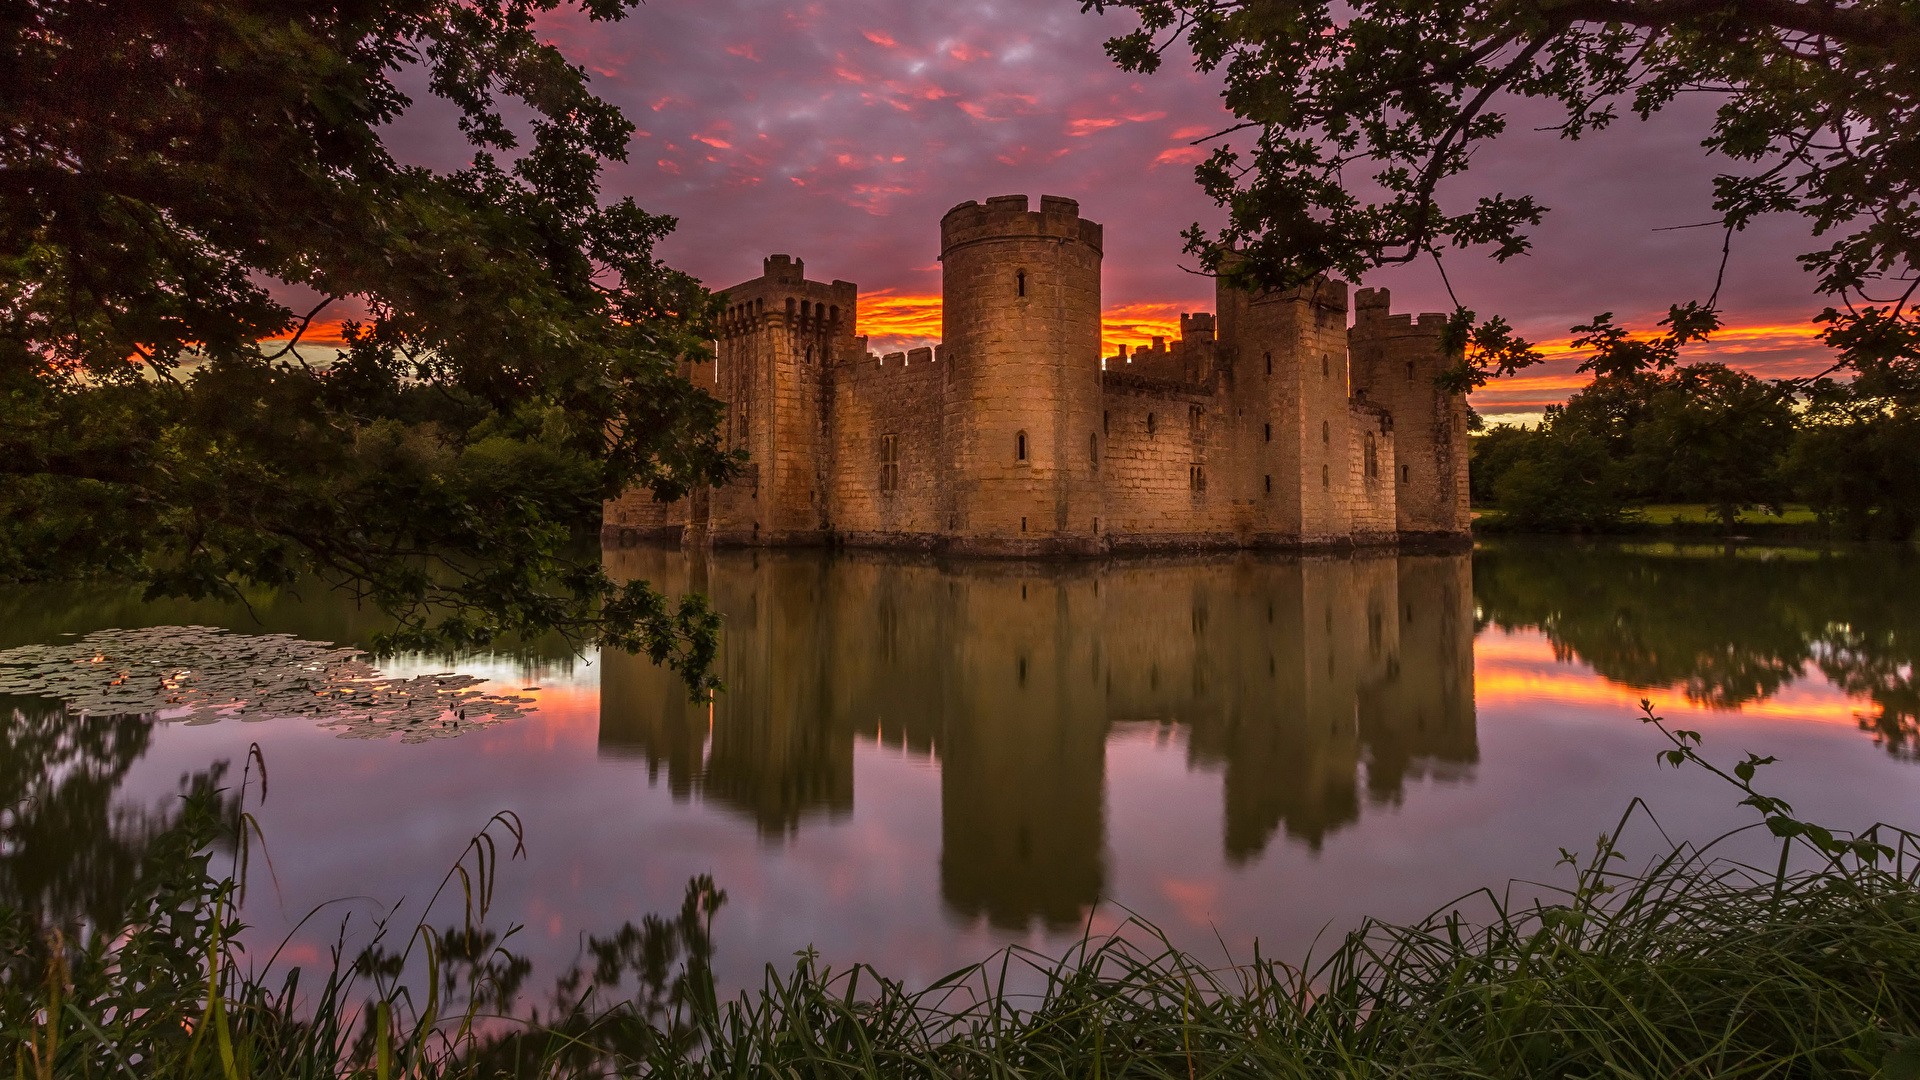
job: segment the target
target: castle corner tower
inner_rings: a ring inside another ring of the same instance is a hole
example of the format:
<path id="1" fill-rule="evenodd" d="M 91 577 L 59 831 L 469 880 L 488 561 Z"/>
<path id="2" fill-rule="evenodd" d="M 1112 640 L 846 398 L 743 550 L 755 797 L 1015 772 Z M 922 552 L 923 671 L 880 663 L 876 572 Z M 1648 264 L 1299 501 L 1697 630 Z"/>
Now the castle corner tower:
<path id="1" fill-rule="evenodd" d="M 943 276 L 943 336 L 946 356 L 945 417 L 951 451 L 945 530 L 956 549 L 1015 555 L 1093 551 L 1099 543 L 1102 384 L 1100 340 L 1102 225 L 1081 218 L 1075 200 L 1043 195 L 1038 212 L 1029 211 L 1026 195 L 963 203 L 949 211 L 940 223 Z"/>

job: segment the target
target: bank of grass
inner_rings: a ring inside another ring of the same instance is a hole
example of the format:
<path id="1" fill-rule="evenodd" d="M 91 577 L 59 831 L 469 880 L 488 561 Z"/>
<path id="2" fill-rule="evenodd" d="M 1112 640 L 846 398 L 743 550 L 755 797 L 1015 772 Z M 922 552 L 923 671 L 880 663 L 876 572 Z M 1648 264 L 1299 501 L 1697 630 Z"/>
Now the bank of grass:
<path id="1" fill-rule="evenodd" d="M 1007 1078 L 1446 1077 L 1908 1077 L 1920 1075 L 1920 902 L 1913 836 L 1886 828 L 1843 837 L 1804 823 L 1751 785 L 1758 758 L 1721 770 L 1699 756 L 1694 733 L 1672 731 L 1666 756 L 1735 785 L 1781 843 L 1779 863 L 1752 867 L 1717 856 L 1720 843 L 1678 846 L 1640 871 L 1624 871 L 1616 833 L 1568 865 L 1572 884 L 1541 901 L 1481 892 L 1414 926 L 1369 922 L 1317 963 L 1296 966 L 1258 955 L 1225 965 L 1182 952 L 1137 922 L 1123 936 L 1087 941 L 1058 960 L 1016 948 L 916 991 L 863 966 L 832 972 L 809 956 L 732 1001 L 716 999 L 697 929 L 716 901 L 710 887 L 691 888 L 679 931 L 693 949 L 654 948 L 655 972 L 638 995 L 604 1004 L 592 985 L 574 985 L 568 1007 L 516 1020 L 489 1018 L 478 983 L 457 1003 L 446 969 L 457 934 L 415 930 L 433 986 L 405 987 L 390 966 L 341 963 L 317 986 L 242 971 L 230 902 L 238 886 L 208 867 L 204 815 L 159 850 L 142 920 L 81 943 L 4 916 L 7 968 L 0 1003 L 10 1066 L 18 1077 L 531 1077 L 542 1076 Z M 460 896 L 483 912 L 486 870 L 475 863 Z"/>
<path id="2" fill-rule="evenodd" d="M 1611 534 L 1691 539 L 1725 538 L 1731 533 L 1714 508 L 1704 504 L 1650 504 L 1630 507 L 1622 517 L 1597 530 Z M 1791 540 L 1843 540 L 1844 534 L 1805 504 L 1787 504 L 1778 515 L 1762 509 L 1746 508 L 1737 513 L 1731 535 L 1754 539 Z M 1473 529 L 1483 533 L 1515 533 L 1535 531 L 1508 521 L 1497 507 L 1481 506 L 1473 509 Z"/>

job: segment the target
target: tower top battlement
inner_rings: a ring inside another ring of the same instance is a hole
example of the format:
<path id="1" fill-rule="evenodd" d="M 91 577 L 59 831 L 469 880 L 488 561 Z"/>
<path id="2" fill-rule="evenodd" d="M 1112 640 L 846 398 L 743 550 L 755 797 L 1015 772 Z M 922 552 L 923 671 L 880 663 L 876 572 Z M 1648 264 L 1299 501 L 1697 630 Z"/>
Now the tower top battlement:
<path id="1" fill-rule="evenodd" d="M 1080 217 L 1078 201 L 1066 197 L 1041 195 L 1039 212 L 1030 211 L 1028 198 L 1024 194 L 989 197 L 984 205 L 970 200 L 950 209 L 941 221 L 941 246 L 943 254 L 953 248 L 980 240 L 1004 238 L 1043 238 L 1080 241 L 1100 251 L 1103 245 L 1103 229 L 1100 224 Z"/>

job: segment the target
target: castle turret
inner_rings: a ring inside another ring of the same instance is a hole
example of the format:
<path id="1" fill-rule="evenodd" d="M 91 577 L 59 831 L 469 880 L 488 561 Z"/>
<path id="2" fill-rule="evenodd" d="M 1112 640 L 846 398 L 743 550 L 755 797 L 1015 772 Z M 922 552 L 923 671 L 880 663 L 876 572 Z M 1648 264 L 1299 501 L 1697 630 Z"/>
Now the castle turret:
<path id="1" fill-rule="evenodd" d="M 1361 289 L 1355 293 L 1355 322 L 1349 334 L 1354 392 L 1389 410 L 1394 428 L 1396 465 L 1395 500 L 1398 531 L 1404 534 L 1466 534 L 1470 528 L 1465 395 L 1445 391 L 1435 379 L 1455 362 L 1442 348 L 1441 337 L 1448 318 L 1443 314 L 1390 315 L 1390 293 L 1384 289 Z"/>
<path id="2" fill-rule="evenodd" d="M 750 454 L 745 476 L 717 490 L 694 493 L 688 524 L 694 535 L 718 543 L 821 543 L 830 537 L 828 480 L 831 398 L 826 389 L 835 360 L 856 353 L 857 287 L 849 281 L 808 282 L 803 261 L 780 253 L 764 259 L 762 276 L 728 289 L 714 366 L 694 373 L 694 382 L 729 404 L 722 435 L 726 448 Z"/>
<path id="3" fill-rule="evenodd" d="M 1015 555 L 1095 548 L 1100 511 L 1101 406 L 1100 289 L 1102 226 L 1080 217 L 1075 200 L 1043 195 L 1039 212 L 1029 212 L 1026 196 L 1003 196 L 956 206 L 942 219 L 943 337 L 949 364 L 946 397 L 950 479 L 946 528 L 960 548 Z"/>

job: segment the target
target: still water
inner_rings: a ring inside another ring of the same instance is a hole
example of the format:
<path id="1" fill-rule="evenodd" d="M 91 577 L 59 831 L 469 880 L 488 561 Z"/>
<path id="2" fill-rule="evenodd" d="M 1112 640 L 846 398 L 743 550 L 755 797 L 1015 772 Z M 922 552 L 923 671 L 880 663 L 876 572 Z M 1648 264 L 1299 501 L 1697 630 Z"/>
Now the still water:
<path id="1" fill-rule="evenodd" d="M 456 671 L 531 702 L 527 714 L 429 743 L 350 737 L 306 719 L 180 725 L 137 716 L 75 716 L 45 698 L 1 698 L 0 899 L 70 916 L 108 911 L 136 872 L 143 847 L 196 776 L 233 787 L 257 742 L 271 781 L 256 814 L 268 843 L 246 911 L 256 949 L 276 943 L 319 903 L 333 901 L 293 936 L 281 962 L 313 963 L 390 911 L 409 924 L 471 835 L 502 809 L 525 822 L 527 856 L 501 868 L 493 922 L 524 925 L 513 945 L 541 967 L 572 963 L 586 936 L 677 907 L 690 877 L 709 873 L 729 897 L 713 924 L 719 976 L 737 986 L 810 945 L 836 964 L 861 959 L 914 982 L 933 979 L 1010 941 L 1052 950 L 1136 913 L 1191 949 L 1296 956 L 1368 915 L 1409 920 L 1480 886 L 1555 877 L 1559 847 L 1584 848 L 1641 795 L 1671 835 L 1702 837 L 1747 820 L 1727 789 L 1653 764 L 1659 737 L 1634 719 L 1643 696 L 1725 758 L 1750 750 L 1782 757 L 1766 781 L 1808 817 L 1839 826 L 1916 821 L 1920 566 L 1904 548 L 1839 551 L 1510 542 L 1467 553 L 1053 563 L 949 562 L 876 555 L 609 549 L 610 571 L 709 594 L 727 618 L 721 696 L 690 704 L 680 683 L 639 659 L 540 645 L 496 655 L 397 658 L 379 665 L 393 677 Z M 116 588 L 0 590 L 0 648 L 64 641 L 100 629 L 195 624 L 358 645 L 378 620 L 330 597 L 258 596 L 252 610 L 186 603 L 143 604 Z M 1635 833 L 1643 856 L 1659 847 L 1648 826 Z"/>

